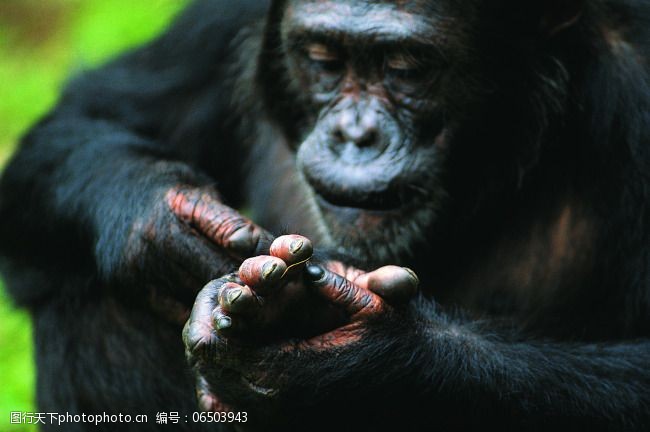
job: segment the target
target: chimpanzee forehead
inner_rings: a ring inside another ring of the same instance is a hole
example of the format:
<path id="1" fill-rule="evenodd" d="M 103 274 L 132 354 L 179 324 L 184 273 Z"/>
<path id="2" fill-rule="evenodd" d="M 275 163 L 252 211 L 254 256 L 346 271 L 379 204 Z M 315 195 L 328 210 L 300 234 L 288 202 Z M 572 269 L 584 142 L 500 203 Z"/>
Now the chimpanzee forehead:
<path id="1" fill-rule="evenodd" d="M 391 42 L 399 42 L 405 40 L 415 40 L 425 42 L 433 40 L 438 32 L 437 26 L 439 15 L 435 11 L 434 4 L 439 3 L 428 0 L 370 1 L 366 0 L 289 0 L 284 17 L 284 27 L 291 32 L 299 32 L 332 35 L 343 35 L 347 38 L 360 38 Z"/>

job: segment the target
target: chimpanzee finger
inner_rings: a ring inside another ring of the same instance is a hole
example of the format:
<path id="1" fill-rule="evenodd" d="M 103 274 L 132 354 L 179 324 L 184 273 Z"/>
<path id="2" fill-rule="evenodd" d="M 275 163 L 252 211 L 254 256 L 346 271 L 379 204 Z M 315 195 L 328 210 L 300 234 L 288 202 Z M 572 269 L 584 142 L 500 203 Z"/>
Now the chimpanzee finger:
<path id="1" fill-rule="evenodd" d="M 221 335 L 227 338 L 232 337 L 248 328 L 246 321 L 239 316 L 233 315 L 226 311 L 221 306 L 217 306 L 212 312 L 212 317 L 211 317 L 214 329 Z"/>
<path id="2" fill-rule="evenodd" d="M 419 280 L 416 274 L 411 270 L 407 268 L 395 266 L 384 266 L 374 271 L 363 274 L 354 279 L 354 283 L 358 286 L 369 290 L 380 296 L 390 303 L 403 303 L 408 301 L 416 295 L 418 288 Z"/>
<path id="3" fill-rule="evenodd" d="M 249 314 L 257 310 L 261 307 L 260 301 L 253 291 L 248 286 L 244 286 L 236 283 L 226 283 L 223 286 L 218 295 L 219 304 L 223 310 L 231 314 Z"/>
<path id="4" fill-rule="evenodd" d="M 189 356 L 192 357 L 196 352 L 206 348 L 216 343 L 215 332 L 213 321 L 213 312 L 217 304 L 218 295 L 221 288 L 225 283 L 234 281 L 234 277 L 224 277 L 210 282 L 198 293 L 188 320 L 183 330 L 183 340 Z"/>
<path id="5" fill-rule="evenodd" d="M 173 264 L 182 270 L 180 277 L 191 277 L 190 281 L 173 281 L 176 285 L 185 286 L 190 283 L 198 287 L 191 292 L 196 293 L 202 284 L 210 280 L 215 279 L 224 274 L 232 272 L 237 265 L 237 261 L 211 243 L 205 238 L 199 235 L 189 227 L 174 223 L 169 229 L 168 236 L 159 246 L 157 253 L 159 259 L 164 265 Z M 169 277 L 168 273 L 164 273 Z M 170 261 L 170 263 L 163 262 Z"/>
<path id="6" fill-rule="evenodd" d="M 242 259 L 268 252 L 271 243 L 274 237 L 269 233 L 233 209 L 221 203 L 216 193 L 212 190 L 184 187 L 175 187 L 166 193 L 166 201 L 173 214 L 178 218 L 193 227 L 217 245 L 235 257 Z"/>
<path id="7" fill-rule="evenodd" d="M 287 269 L 287 264 L 281 259 L 276 257 L 265 255 L 261 255 L 245 260 L 241 265 L 238 273 L 241 280 L 258 294 L 263 295 L 270 293 L 275 288 Z"/>
<path id="8" fill-rule="evenodd" d="M 283 235 L 274 240 L 270 247 L 269 254 L 283 260 L 289 268 L 287 274 L 290 273 L 294 274 L 303 268 L 303 264 L 313 255 L 313 245 L 309 239 L 300 235 Z"/>
<path id="9" fill-rule="evenodd" d="M 344 308 L 349 315 L 370 314 L 379 312 L 383 308 L 383 303 L 380 297 L 368 290 L 360 287 L 347 279 L 320 266 L 314 264 L 310 264 L 306 266 L 305 274 L 308 282 L 317 289 L 318 293 L 334 304 Z"/>

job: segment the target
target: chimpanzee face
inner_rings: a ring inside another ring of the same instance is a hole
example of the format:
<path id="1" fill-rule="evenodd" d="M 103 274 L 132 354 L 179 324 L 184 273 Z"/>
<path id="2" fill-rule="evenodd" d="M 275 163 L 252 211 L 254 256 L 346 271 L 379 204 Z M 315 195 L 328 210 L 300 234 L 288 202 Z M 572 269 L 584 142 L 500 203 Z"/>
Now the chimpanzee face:
<path id="1" fill-rule="evenodd" d="M 297 153 L 298 164 L 314 200 L 314 206 L 326 237 L 332 243 L 372 261 L 401 261 L 430 228 L 446 196 L 442 179 L 447 151 L 457 119 L 454 114 L 463 105 L 459 100 L 465 93 L 463 86 L 454 80 L 455 70 L 467 54 L 460 48 L 466 45 L 462 27 L 454 28 L 454 18 L 445 13 L 445 2 L 421 1 L 388 1 L 294 0 L 287 3 L 281 25 L 282 45 L 290 78 L 303 97 L 308 120 Z M 456 6 L 455 13 L 467 13 Z M 467 15 L 462 22 L 470 22 Z"/>

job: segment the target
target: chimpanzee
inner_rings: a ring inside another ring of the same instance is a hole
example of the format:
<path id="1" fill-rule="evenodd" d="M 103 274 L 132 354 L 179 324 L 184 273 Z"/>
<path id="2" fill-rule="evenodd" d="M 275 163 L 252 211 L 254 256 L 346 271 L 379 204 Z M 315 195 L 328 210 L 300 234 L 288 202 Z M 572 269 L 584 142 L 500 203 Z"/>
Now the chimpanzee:
<path id="1" fill-rule="evenodd" d="M 194 410 L 230 413 L 233 426 L 242 428 L 471 430 L 498 427 L 506 429 L 649 430 L 650 424 L 650 2 L 639 0 L 375 0 L 203 0 L 191 6 L 163 36 L 97 70 L 84 73 L 69 84 L 56 108 L 26 135 L 0 184 L 1 249 L 10 291 L 34 315 L 40 412 L 151 414 L 147 424 L 119 424 L 119 430 L 157 430 L 152 414 L 173 411 L 182 415 L 174 430 L 210 430 L 220 416 L 195 419 Z M 65 430 L 85 430 L 89 424 L 72 424 Z"/>

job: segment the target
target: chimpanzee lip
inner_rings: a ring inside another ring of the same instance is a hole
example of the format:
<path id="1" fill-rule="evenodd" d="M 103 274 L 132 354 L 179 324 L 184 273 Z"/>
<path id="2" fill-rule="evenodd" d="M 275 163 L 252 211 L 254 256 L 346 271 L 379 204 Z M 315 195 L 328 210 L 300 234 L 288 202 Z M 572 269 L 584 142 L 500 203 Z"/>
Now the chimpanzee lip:
<path id="1" fill-rule="evenodd" d="M 351 175 L 347 176 L 339 172 L 339 176 L 332 176 L 325 178 L 319 174 L 323 169 L 302 169 L 305 180 L 322 204 L 341 209 L 357 210 L 377 212 L 391 212 L 400 211 L 409 202 L 411 197 L 405 191 L 403 176 L 384 172 L 372 174 L 365 173 L 358 175 L 358 170 L 348 167 Z M 376 178 L 384 176 L 383 179 Z"/>
<path id="2" fill-rule="evenodd" d="M 317 196 L 324 202 L 332 206 L 343 208 L 348 208 L 371 211 L 392 211 L 400 209 L 403 205 L 398 193 L 391 189 L 383 191 L 365 191 L 361 193 L 347 193 L 341 192 L 337 193 L 316 187 L 314 187 Z"/>

